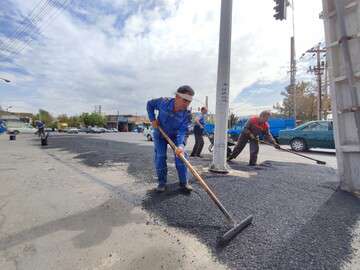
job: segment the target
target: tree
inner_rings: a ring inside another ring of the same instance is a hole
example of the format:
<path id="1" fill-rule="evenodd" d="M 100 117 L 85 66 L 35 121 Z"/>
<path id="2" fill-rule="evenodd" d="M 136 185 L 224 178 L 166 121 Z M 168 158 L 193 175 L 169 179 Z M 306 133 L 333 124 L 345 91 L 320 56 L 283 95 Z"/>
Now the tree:
<path id="1" fill-rule="evenodd" d="M 101 127 L 105 126 L 106 122 L 106 121 L 105 117 L 98 113 L 92 112 L 94 113 L 88 114 L 90 113 L 83 113 L 80 117 L 82 124 L 83 122 L 85 126 L 96 126 Z"/>
<path id="2" fill-rule="evenodd" d="M 69 118 L 66 114 L 62 114 L 58 116 L 57 119 L 59 123 L 67 123 L 68 125 L 69 119 Z"/>
<path id="3" fill-rule="evenodd" d="M 232 128 L 239 120 L 239 117 L 237 116 L 233 113 L 231 113 L 229 117 L 228 126 L 228 128 Z"/>
<path id="4" fill-rule="evenodd" d="M 79 116 L 72 116 L 68 118 L 68 126 L 71 127 L 78 127 L 76 128 L 80 127 L 81 121 Z"/>
<path id="5" fill-rule="evenodd" d="M 316 88 L 311 83 L 302 81 L 296 84 L 296 118 L 298 120 L 306 121 L 315 120 L 317 117 L 317 103 Z M 284 97 L 282 104 L 278 103 L 272 107 L 277 110 L 279 114 L 288 117 L 292 117 L 294 105 L 293 100 L 293 91 L 291 91 L 290 87 L 288 87 L 281 93 Z M 329 110 L 330 98 L 329 96 L 324 96 L 322 101 L 324 113 L 323 115 L 326 116 Z"/>
<path id="6" fill-rule="evenodd" d="M 39 113 L 34 116 L 33 119 L 33 124 L 34 124 L 36 120 L 41 120 L 46 126 L 50 126 L 53 123 L 54 119 L 52 115 L 47 111 L 42 109 L 39 109 Z"/>

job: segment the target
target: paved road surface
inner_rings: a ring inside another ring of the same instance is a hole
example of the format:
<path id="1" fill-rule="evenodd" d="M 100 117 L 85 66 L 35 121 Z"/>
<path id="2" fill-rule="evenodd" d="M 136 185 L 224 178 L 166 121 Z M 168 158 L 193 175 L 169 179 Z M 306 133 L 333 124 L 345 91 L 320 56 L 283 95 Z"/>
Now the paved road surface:
<path id="1" fill-rule="evenodd" d="M 190 160 L 214 189 L 226 207 L 240 219 L 250 214 L 254 215 L 254 223 L 226 246 L 219 246 L 216 238 L 226 231 L 223 217 L 199 186 L 194 182 L 195 192 L 190 195 L 179 192 L 172 154 L 169 150 L 169 191 L 163 194 L 155 194 L 151 189 L 156 183 L 152 162 L 152 142 L 146 142 L 140 134 L 123 133 L 119 134 L 54 136 L 49 139 L 49 147 L 41 148 L 37 139 L 31 136 L 18 137 L 17 142 L 10 142 L 0 136 L 0 147 L 7 157 L 1 156 L 0 170 L 5 176 L 0 194 L 1 203 L 0 208 L 0 269 L 82 269 L 162 269 L 222 269 L 359 269 L 360 207 L 359 199 L 337 190 L 336 165 L 335 155 L 321 152 L 307 153 L 312 156 L 326 161 L 328 166 L 319 166 L 308 160 L 278 151 L 265 145 L 261 146 L 260 166 L 253 168 L 246 166 L 248 158 L 247 149 L 230 165 L 233 169 L 229 175 L 214 175 L 207 171 L 212 158 L 208 152 L 203 159 L 194 158 Z"/>

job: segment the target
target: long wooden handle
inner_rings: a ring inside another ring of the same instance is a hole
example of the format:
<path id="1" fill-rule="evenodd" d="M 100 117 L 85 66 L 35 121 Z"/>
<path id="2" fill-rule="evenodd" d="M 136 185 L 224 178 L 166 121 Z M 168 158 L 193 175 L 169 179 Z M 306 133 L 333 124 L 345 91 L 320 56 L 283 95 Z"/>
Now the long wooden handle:
<path id="1" fill-rule="evenodd" d="M 293 151 L 280 147 L 279 150 L 280 150 L 294 154 L 310 160 L 316 161 L 318 163 L 322 164 L 326 164 L 326 162 L 316 159 L 310 157 Z M 274 145 L 272 144 L 262 140 L 259 140 L 259 142 L 272 146 Z"/>
<path id="2" fill-rule="evenodd" d="M 191 172 L 196 179 L 214 202 L 219 208 L 221 210 L 228 220 L 234 223 L 235 222 L 232 216 L 231 215 L 225 208 L 221 203 L 214 193 L 203 179 L 195 169 L 185 157 L 183 153 L 180 154 L 179 157 L 184 163 Z M 174 151 L 176 152 L 177 148 L 178 148 L 174 143 L 163 130 L 161 127 L 157 127 L 162 135 L 166 140 Z"/>

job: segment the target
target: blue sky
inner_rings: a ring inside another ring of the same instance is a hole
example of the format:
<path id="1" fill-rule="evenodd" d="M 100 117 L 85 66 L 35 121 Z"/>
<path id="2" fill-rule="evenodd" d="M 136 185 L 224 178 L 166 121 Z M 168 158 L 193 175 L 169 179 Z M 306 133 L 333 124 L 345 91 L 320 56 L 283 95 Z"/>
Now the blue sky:
<path id="1" fill-rule="evenodd" d="M 209 96 L 211 112 L 215 107 L 220 0 L 101 0 L 95 1 L 63 0 L 3 0 L 0 12 L 0 77 L 10 79 L 11 83 L 0 82 L 0 107 L 12 106 L 13 111 L 36 112 L 40 107 L 56 115 L 64 113 L 72 115 L 93 110 L 95 106 L 101 104 L 105 113 L 130 113 L 145 114 L 145 104 L 148 99 L 161 96 L 171 96 L 179 85 L 186 84 L 192 85 L 196 92 L 193 108 L 204 105 L 205 96 Z M 288 82 L 289 46 L 291 31 L 291 15 L 287 21 L 274 21 L 273 16 L 274 1 L 270 0 L 235 1 L 233 6 L 232 45 L 230 96 L 230 106 L 236 114 L 248 115 L 270 107 L 282 99 L 280 93 Z M 300 55 L 323 39 L 323 23 L 318 16 L 321 11 L 321 0 L 295 0 L 296 55 Z M 308 61 L 302 61 L 299 66 L 299 78 L 312 79 L 305 71 Z"/>

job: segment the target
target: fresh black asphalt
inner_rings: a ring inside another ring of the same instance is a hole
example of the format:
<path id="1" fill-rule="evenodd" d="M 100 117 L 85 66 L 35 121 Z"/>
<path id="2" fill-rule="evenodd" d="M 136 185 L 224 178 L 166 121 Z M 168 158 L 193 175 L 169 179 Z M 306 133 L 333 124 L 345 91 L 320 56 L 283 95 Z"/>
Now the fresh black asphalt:
<path id="1" fill-rule="evenodd" d="M 214 190 L 226 208 L 240 220 L 250 215 L 255 216 L 252 224 L 225 246 L 219 245 L 217 238 L 229 229 L 221 213 L 200 186 L 193 182 L 194 190 L 193 194 L 185 194 L 178 190 L 175 168 L 169 168 L 169 186 L 167 192 L 160 194 L 150 191 L 143 198 L 134 198 L 133 203 L 141 202 L 143 208 L 151 213 L 155 221 L 160 220 L 171 226 L 181 229 L 192 234 L 209 247 L 216 259 L 233 269 L 340 269 L 343 263 L 349 260 L 353 251 L 351 245 L 353 228 L 360 217 L 360 200 L 338 189 L 336 171 L 326 166 L 268 161 L 255 168 L 249 168 L 245 163 L 235 162 L 231 163 L 232 169 L 249 172 L 249 177 L 245 177 L 204 173 L 203 177 Z M 114 163 L 124 162 L 130 164 L 126 172 L 136 179 L 135 185 L 146 183 L 156 183 L 154 178 L 153 159 L 153 148 L 151 144 L 145 145 L 134 142 L 123 142 L 96 138 L 96 136 L 54 136 L 49 139 L 49 144 L 44 150 L 52 148 L 73 153 L 78 160 L 91 167 L 110 166 Z M 202 159 L 190 160 L 196 166 L 208 166 L 211 160 L 210 155 Z M 173 162 L 172 152 L 169 152 L 168 160 Z M 120 190 L 126 193 L 126 188 Z"/>

